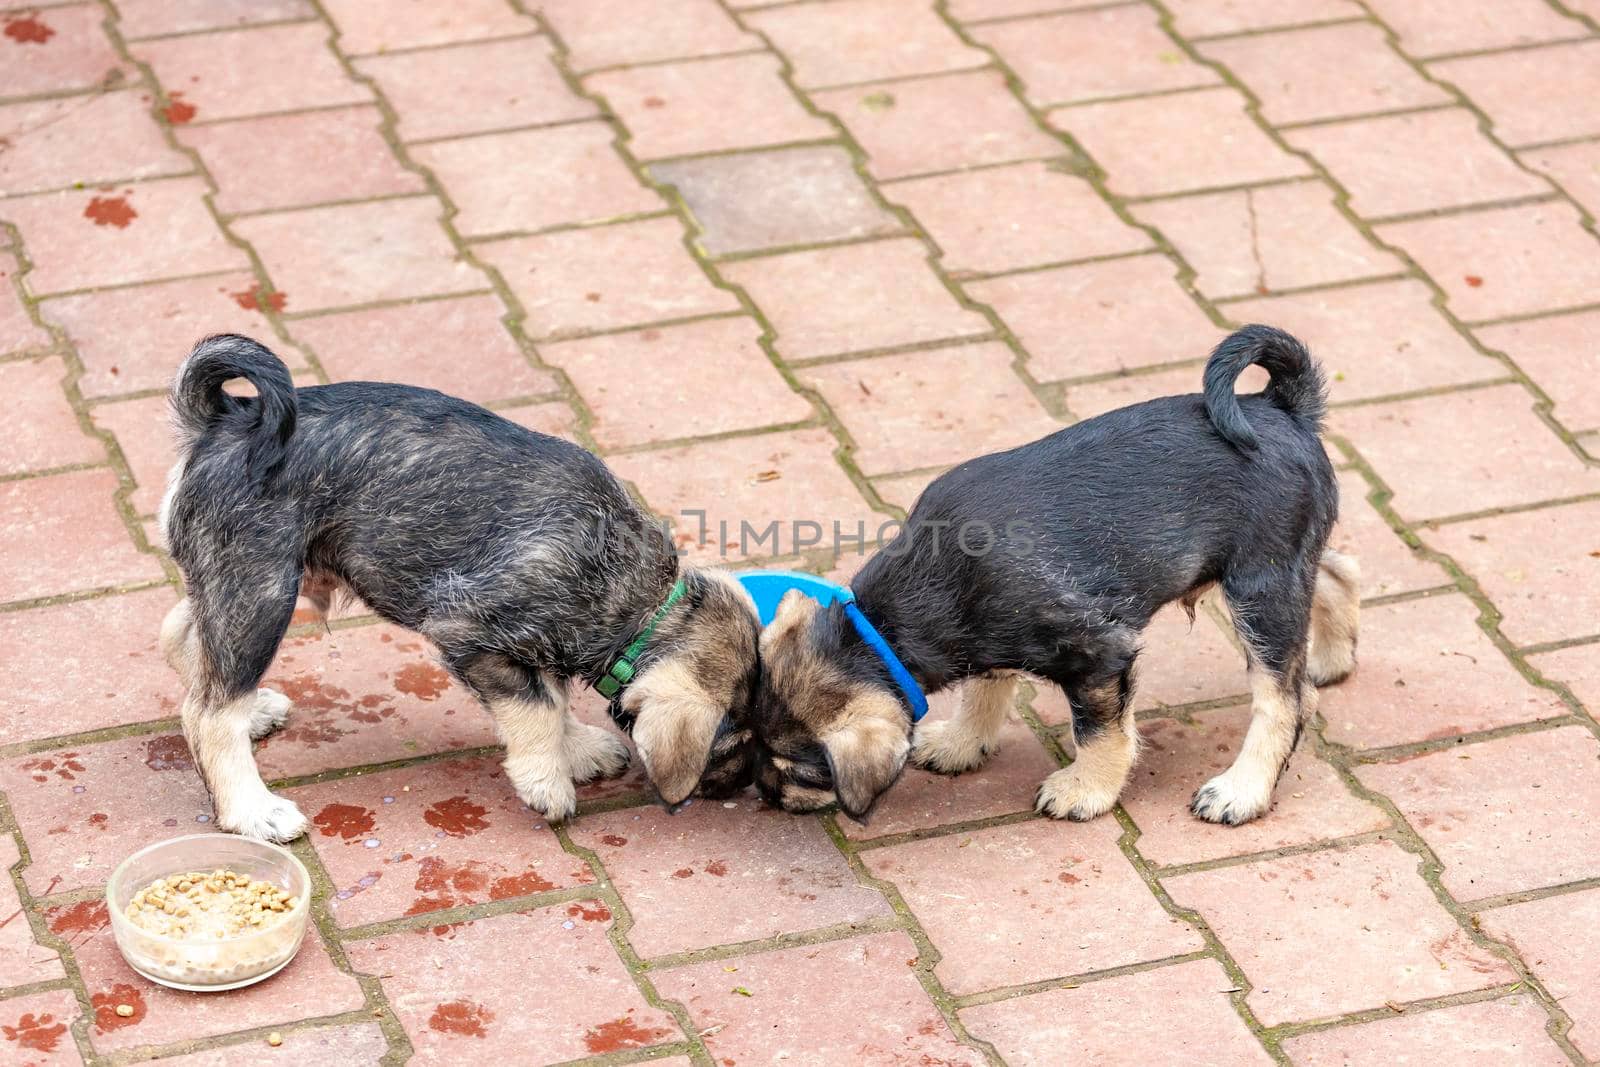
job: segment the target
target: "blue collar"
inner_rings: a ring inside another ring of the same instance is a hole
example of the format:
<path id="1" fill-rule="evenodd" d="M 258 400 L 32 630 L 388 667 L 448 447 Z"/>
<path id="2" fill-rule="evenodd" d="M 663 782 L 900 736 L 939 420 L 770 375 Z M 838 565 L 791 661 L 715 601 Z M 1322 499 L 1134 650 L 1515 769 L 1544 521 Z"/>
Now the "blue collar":
<path id="1" fill-rule="evenodd" d="M 918 722 L 925 716 L 928 709 L 927 699 L 918 683 L 894 652 L 886 640 L 866 617 L 855 602 L 853 593 L 846 589 L 840 591 L 837 597 L 862 640 L 875 652 L 910 705 L 913 723 Z"/>

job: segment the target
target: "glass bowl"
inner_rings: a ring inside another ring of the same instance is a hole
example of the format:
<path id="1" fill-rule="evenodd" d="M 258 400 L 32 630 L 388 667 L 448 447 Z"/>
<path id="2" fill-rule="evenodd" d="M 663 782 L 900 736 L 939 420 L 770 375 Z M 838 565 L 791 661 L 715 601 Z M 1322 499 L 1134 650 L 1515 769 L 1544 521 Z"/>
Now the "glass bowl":
<path id="1" fill-rule="evenodd" d="M 111 875 L 105 896 L 116 944 L 129 965 L 141 975 L 164 986 L 191 991 L 218 991 L 238 988 L 264 980 L 283 968 L 296 955 L 307 929 L 311 883 L 305 867 L 293 854 L 278 846 L 230 834 L 214 833 L 179 837 L 148 846 L 125 859 Z M 279 886 L 293 895 L 296 902 L 282 920 L 261 929 L 230 937 L 182 938 L 146 931 L 127 917 L 126 909 L 137 892 L 157 879 L 192 871 L 212 871 L 225 869 Z"/>

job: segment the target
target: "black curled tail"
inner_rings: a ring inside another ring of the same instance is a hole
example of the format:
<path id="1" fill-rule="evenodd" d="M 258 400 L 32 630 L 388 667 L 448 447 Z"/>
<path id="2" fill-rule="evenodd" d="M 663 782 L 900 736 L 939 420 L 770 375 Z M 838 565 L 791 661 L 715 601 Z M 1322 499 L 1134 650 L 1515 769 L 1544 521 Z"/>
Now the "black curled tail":
<path id="1" fill-rule="evenodd" d="M 208 430 L 217 429 L 246 438 L 246 465 L 250 471 L 264 477 L 276 471 L 283 462 L 285 447 L 296 427 L 295 385 L 285 364 L 266 347 L 249 338 L 232 334 L 208 336 L 199 342 L 179 369 L 170 394 L 173 423 L 184 450 Z M 246 378 L 256 389 L 257 397 L 237 397 L 224 391 L 223 386 L 228 380 Z"/>
<path id="2" fill-rule="evenodd" d="M 1204 403 L 1211 422 L 1224 438 L 1242 450 L 1252 450 L 1258 446 L 1257 434 L 1246 419 L 1234 390 L 1234 383 L 1247 367 L 1260 364 L 1271 377 L 1262 395 L 1270 402 L 1300 421 L 1313 433 L 1319 432 L 1326 406 L 1325 385 L 1322 372 L 1302 342 L 1285 332 L 1265 325 L 1246 325 L 1220 342 L 1209 357 L 1203 376 Z"/>

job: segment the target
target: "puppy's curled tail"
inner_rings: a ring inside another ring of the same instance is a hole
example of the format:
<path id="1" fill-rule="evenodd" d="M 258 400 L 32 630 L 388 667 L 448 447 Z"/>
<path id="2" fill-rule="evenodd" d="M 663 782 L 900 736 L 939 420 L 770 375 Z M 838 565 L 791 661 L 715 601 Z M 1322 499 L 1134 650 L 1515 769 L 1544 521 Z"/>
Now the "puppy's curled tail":
<path id="1" fill-rule="evenodd" d="M 1203 376 L 1204 403 L 1211 422 L 1224 438 L 1241 450 L 1250 451 L 1258 446 L 1257 434 L 1246 419 L 1233 388 L 1237 378 L 1250 365 L 1260 365 L 1268 371 L 1270 380 L 1262 395 L 1273 404 L 1297 419 L 1313 434 L 1319 432 L 1326 406 L 1325 385 L 1322 372 L 1302 342 L 1282 330 L 1254 323 L 1238 330 L 1218 344 L 1209 358 Z"/>
<path id="2" fill-rule="evenodd" d="M 226 334 L 202 338 L 179 369 L 170 394 L 173 423 L 183 451 L 212 428 L 243 437 L 247 443 L 246 466 L 263 477 L 280 467 L 286 446 L 296 426 L 295 386 L 286 365 L 266 347 L 245 336 Z M 235 397 L 222 389 L 225 382 L 239 378 L 247 379 L 257 390 L 257 398 Z"/>

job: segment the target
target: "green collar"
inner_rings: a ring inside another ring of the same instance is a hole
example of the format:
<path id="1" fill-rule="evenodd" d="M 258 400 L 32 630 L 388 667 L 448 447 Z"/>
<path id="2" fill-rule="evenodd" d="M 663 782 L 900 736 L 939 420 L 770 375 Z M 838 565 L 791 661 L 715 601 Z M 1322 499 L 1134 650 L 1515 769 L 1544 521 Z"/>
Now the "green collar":
<path id="1" fill-rule="evenodd" d="M 601 695 L 609 699 L 615 697 L 633 678 L 635 671 L 635 661 L 645 648 L 656 629 L 672 606 L 684 595 L 686 588 L 684 580 L 680 577 L 671 589 L 666 598 L 642 630 L 601 677 L 594 687 Z"/>

